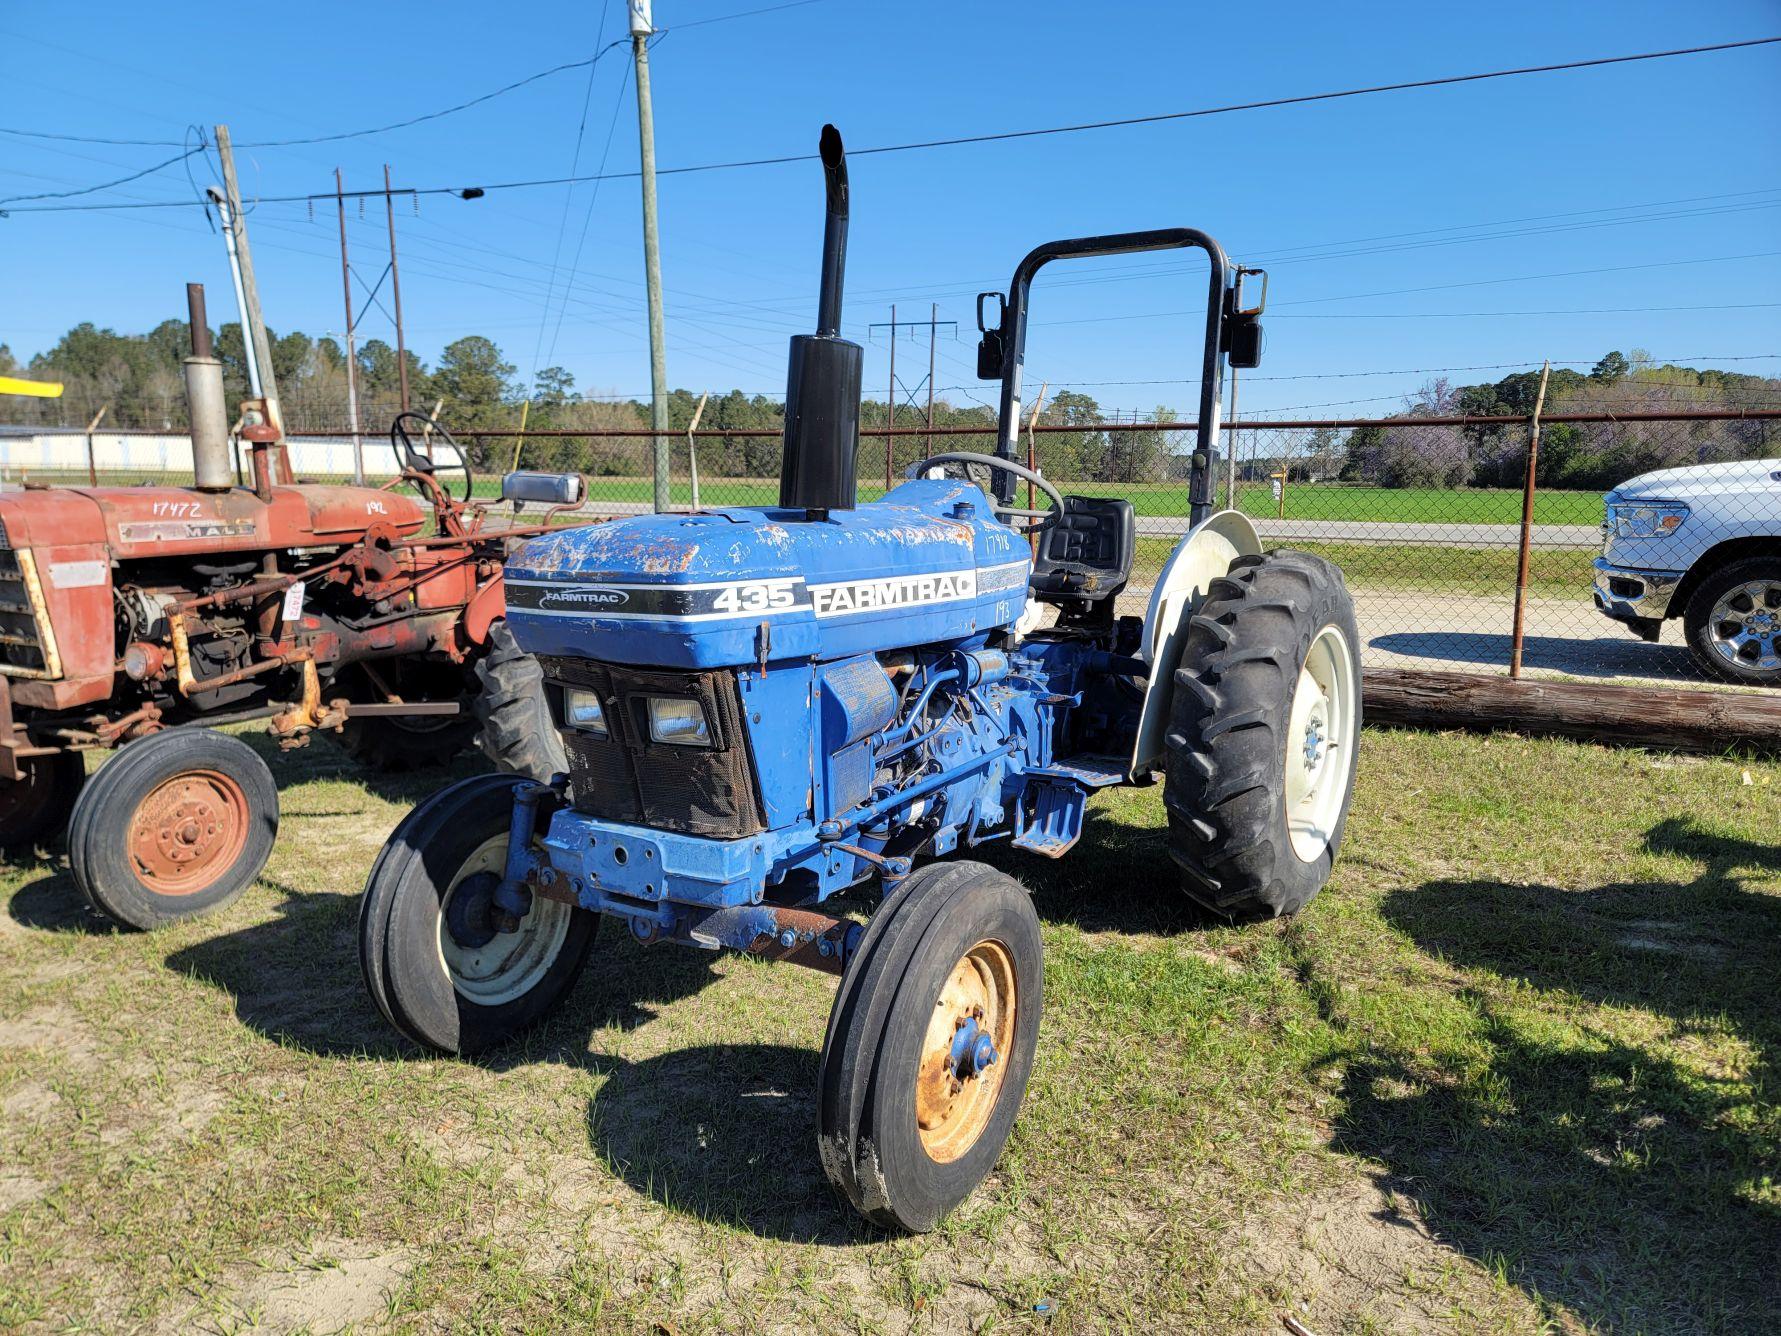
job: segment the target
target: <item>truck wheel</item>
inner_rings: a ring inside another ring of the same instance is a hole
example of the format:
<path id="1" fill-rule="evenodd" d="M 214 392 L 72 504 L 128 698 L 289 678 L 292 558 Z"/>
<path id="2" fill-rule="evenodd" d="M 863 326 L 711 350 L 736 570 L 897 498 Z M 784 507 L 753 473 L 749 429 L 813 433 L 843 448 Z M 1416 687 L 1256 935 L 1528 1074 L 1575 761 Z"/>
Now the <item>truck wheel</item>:
<path id="1" fill-rule="evenodd" d="M 499 1044 L 541 1020 L 569 991 L 583 967 L 599 925 L 596 914 L 537 896 L 514 932 L 497 932 L 491 921 L 492 898 L 505 864 L 513 792 L 524 780 L 514 776 L 481 775 L 457 783 L 422 803 L 399 827 L 374 865 L 361 908 L 361 960 L 369 993 L 399 1031 L 418 1044 L 448 1054 L 473 1054 Z"/>
<path id="2" fill-rule="evenodd" d="M 52 755 L 21 758 L 22 779 L 15 781 L 0 780 L 0 850 L 28 850 L 41 841 L 62 832 L 86 778 L 84 759 L 79 752 L 58 752 Z"/>
<path id="3" fill-rule="evenodd" d="M 1781 557 L 1759 556 L 1735 561 L 1704 578 L 1694 590 L 1684 610 L 1684 632 L 1693 658 L 1709 674 L 1735 683 L 1781 686 Z"/>
<path id="4" fill-rule="evenodd" d="M 927 1232 L 976 1188 L 998 1160 L 1019 1112 L 1034 1059 L 1042 1009 L 1042 951 L 1038 919 L 1027 892 L 1011 878 L 977 862 L 956 862 L 924 868 L 910 877 L 879 907 L 850 962 L 832 1009 L 819 1075 L 819 1150 L 827 1177 L 867 1219 L 888 1229 Z"/>
<path id="5" fill-rule="evenodd" d="M 273 848 L 279 821 L 278 793 L 267 765 L 250 747 L 233 737 L 200 728 L 165 731 L 128 745 L 89 780 L 75 805 L 69 828 L 68 851 L 74 880 L 93 907 L 122 925 L 144 931 L 213 912 L 235 900 L 259 875 Z"/>
<path id="6" fill-rule="evenodd" d="M 476 743 L 499 771 L 546 782 L 569 769 L 565 751 L 545 698 L 542 669 L 535 658 L 520 648 L 504 619 L 491 624 L 487 651 L 478 661 L 475 669 L 480 689 L 473 702 L 473 712 L 481 727 Z"/>
<path id="7" fill-rule="evenodd" d="M 1171 856 L 1183 872 L 1186 893 L 1215 912 L 1232 917 L 1268 917 L 1298 913 L 1327 881 L 1343 832 L 1355 776 L 1362 703 L 1353 605 L 1337 567 L 1320 557 L 1292 550 L 1237 558 L 1227 575 L 1213 581 L 1200 608 L 1191 618 L 1175 685 L 1165 788 Z"/>

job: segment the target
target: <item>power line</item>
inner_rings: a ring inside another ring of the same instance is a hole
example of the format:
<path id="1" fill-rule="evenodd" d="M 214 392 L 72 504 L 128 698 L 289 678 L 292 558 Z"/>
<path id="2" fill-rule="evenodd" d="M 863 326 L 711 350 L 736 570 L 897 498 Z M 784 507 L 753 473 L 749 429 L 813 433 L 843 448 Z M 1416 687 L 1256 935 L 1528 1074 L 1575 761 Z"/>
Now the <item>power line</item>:
<path id="1" fill-rule="evenodd" d="M 1100 121 L 952 137 L 851 149 L 850 154 L 856 157 L 996 142 L 1174 121 L 1388 93 L 1689 56 L 1781 43 L 1781 35 L 1708 45 L 1429 78 Z M 813 161 L 816 154 L 801 153 L 656 170 L 659 177 Z M 638 171 L 489 183 L 476 187 L 484 192 L 571 184 L 595 180 L 636 178 Z M 19 212 L 69 211 L 83 208 L 180 207 L 184 201 L 168 201 L 162 204 L 121 204 L 106 206 L 47 206 Z M 464 186 L 407 187 L 398 194 L 462 194 Z M 365 131 L 305 140 L 265 141 L 245 148 L 316 142 L 381 131 Z M 263 197 L 262 202 L 279 203 L 335 198 L 330 194 Z M 519 83 L 581 66 L 587 62 L 571 62 Z M 484 101 L 505 89 L 454 108 L 414 120 L 419 121 Z M 382 194 L 369 191 L 348 193 L 356 195 Z"/>
<path id="2" fill-rule="evenodd" d="M 124 185 L 171 167 L 204 151 L 206 145 L 201 143 L 155 165 L 116 179 L 92 185 L 64 191 L 44 192 L 0 198 L 0 215 L 5 214 L 4 206 L 20 200 L 61 199 L 80 196 Z"/>
<path id="3" fill-rule="evenodd" d="M 613 41 L 590 58 L 557 65 L 524 77 L 484 94 L 442 109 L 386 125 L 317 136 L 237 143 L 235 147 L 243 149 L 289 147 L 334 142 L 391 132 L 461 112 L 556 75 L 577 69 L 592 67 L 611 48 L 628 44 L 628 37 Z M 126 146 L 176 147 L 180 141 L 166 141 L 100 137 L 0 127 L 0 133 L 19 137 Z M 790 0 L 786 3 L 679 24 L 656 30 L 659 36 L 680 29 L 700 27 L 817 3 L 822 0 Z"/>

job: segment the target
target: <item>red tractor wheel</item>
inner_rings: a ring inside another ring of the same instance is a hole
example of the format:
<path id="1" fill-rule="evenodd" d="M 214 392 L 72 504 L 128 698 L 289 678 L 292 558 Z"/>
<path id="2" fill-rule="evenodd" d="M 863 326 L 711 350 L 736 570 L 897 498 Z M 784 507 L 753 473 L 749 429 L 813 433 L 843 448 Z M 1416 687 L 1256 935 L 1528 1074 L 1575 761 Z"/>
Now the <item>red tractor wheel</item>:
<path id="1" fill-rule="evenodd" d="M 256 877 L 270 854 L 278 824 L 277 791 L 265 762 L 240 740 L 204 729 L 163 732 L 131 745 L 93 777 L 75 807 L 69 833 L 70 864 L 76 882 L 95 908 L 125 926 L 144 930 L 213 912 L 234 900 Z"/>
<path id="2" fill-rule="evenodd" d="M 22 778 L 16 781 L 0 780 L 0 850 L 27 850 L 45 838 L 62 833 L 86 777 L 83 756 L 74 752 L 59 752 L 52 755 L 26 757 L 21 760 Z"/>

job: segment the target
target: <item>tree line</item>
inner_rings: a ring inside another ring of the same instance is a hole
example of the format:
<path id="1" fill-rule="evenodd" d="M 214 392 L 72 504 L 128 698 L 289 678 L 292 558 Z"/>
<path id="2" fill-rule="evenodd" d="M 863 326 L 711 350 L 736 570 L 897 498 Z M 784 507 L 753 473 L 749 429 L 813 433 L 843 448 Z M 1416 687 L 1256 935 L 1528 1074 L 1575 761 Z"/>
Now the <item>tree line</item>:
<path id="1" fill-rule="evenodd" d="M 1396 412 L 1364 427 L 1297 431 L 1268 441 L 1238 431 L 1227 440 L 1248 478 L 1285 470 L 1296 480 L 1341 481 L 1398 488 L 1518 487 L 1525 468 L 1525 427 L 1440 426 L 1421 419 L 1456 416 L 1527 416 L 1538 392 L 1539 372 L 1525 370 L 1493 382 L 1462 386 L 1431 379 Z M 81 323 L 23 365 L 0 343 L 0 373 L 63 382 L 61 398 L 0 401 L 0 423 L 81 428 L 103 407 L 108 426 L 183 432 L 187 426 L 180 362 L 190 349 L 188 323 L 172 318 L 137 336 Z M 565 367 L 545 367 L 527 387 L 495 341 L 472 334 L 446 345 L 433 365 L 406 351 L 410 405 L 457 430 L 512 431 L 519 427 L 577 433 L 648 428 L 647 404 L 582 393 Z M 1543 431 L 1539 473 L 1542 486 L 1603 489 L 1647 469 L 1777 453 L 1774 423 L 1744 422 L 1552 424 Z M 1192 434 L 1159 427 L 1180 417 L 1166 404 L 1115 422 L 1093 396 L 1067 388 L 1047 397 L 1039 421 L 1053 429 L 1034 441 L 1036 463 L 1052 478 L 1119 483 L 1158 482 L 1185 477 Z M 1546 391 L 1545 412 L 1584 411 L 1618 413 L 1781 407 L 1781 379 L 1665 365 L 1638 351 L 1608 353 L 1588 372 L 1554 369 Z M 269 331 L 272 361 L 290 431 L 337 431 L 349 422 L 346 353 L 333 337 Z M 713 477 L 773 477 L 778 471 L 785 406 L 778 398 L 734 390 L 707 397 L 699 427 L 723 434 L 698 443 L 699 470 Z M 600 475 L 640 475 L 651 467 L 646 439 L 579 436 L 527 439 L 520 458 L 529 467 L 570 469 Z M 397 350 L 375 337 L 356 349 L 360 425 L 369 435 L 383 431 L 400 407 Z M 885 438 L 888 404 L 868 398 L 861 403 L 861 478 L 897 473 L 928 450 L 926 437 Z M 935 439 L 935 448 L 989 449 L 996 420 L 992 405 L 937 399 L 933 425 L 984 433 Z M 242 328 L 232 321 L 213 333 L 231 402 L 249 395 Z M 472 463 L 483 470 L 507 467 L 516 441 L 480 440 L 471 445 Z M 676 388 L 668 402 L 671 431 L 682 436 L 698 410 L 700 394 Z M 895 425 L 918 428 L 927 422 L 926 403 L 899 403 Z"/>

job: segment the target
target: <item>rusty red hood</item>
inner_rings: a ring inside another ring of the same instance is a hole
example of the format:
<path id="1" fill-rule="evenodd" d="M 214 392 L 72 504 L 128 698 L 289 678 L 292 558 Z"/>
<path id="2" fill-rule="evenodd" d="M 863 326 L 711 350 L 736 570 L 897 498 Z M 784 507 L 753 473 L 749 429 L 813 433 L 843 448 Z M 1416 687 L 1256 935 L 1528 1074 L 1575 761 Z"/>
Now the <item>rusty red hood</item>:
<path id="1" fill-rule="evenodd" d="M 31 489 L 0 494 L 0 517 L 10 546 L 16 548 L 85 543 L 103 544 L 119 559 L 342 544 L 354 541 L 374 525 L 387 525 L 397 537 L 416 533 L 427 524 L 431 511 L 409 495 L 351 486 L 302 485 L 274 487 L 271 501 L 263 502 L 248 488 L 211 493 L 192 488 L 151 486 Z"/>

